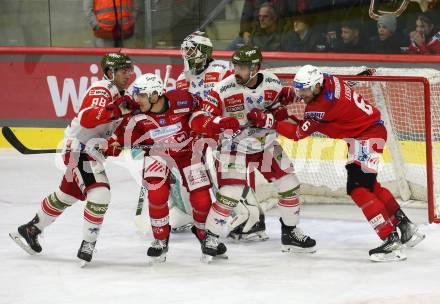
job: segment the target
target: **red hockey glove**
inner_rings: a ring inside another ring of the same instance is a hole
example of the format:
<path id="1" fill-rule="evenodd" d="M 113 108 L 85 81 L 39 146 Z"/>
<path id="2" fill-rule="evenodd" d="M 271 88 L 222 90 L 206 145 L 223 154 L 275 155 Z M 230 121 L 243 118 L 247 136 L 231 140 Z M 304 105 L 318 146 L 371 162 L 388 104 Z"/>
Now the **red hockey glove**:
<path id="1" fill-rule="evenodd" d="M 121 147 L 117 141 L 116 141 L 112 138 L 111 138 L 107 140 L 107 143 L 108 147 L 106 150 L 102 151 L 104 156 L 106 157 L 113 156 L 111 157 L 115 157 L 119 156 L 122 150 Z"/>
<path id="2" fill-rule="evenodd" d="M 213 133 L 218 134 L 226 130 L 231 130 L 234 132 L 238 131 L 240 128 L 240 124 L 238 120 L 234 117 L 215 117 L 212 121 L 210 126 Z"/>
<path id="3" fill-rule="evenodd" d="M 261 128 L 269 128 L 267 129 L 273 128 L 275 123 L 274 116 L 272 113 L 262 111 L 262 110 L 254 108 L 248 113 L 247 114 L 247 118 L 248 120 L 253 126 Z"/>
<path id="4" fill-rule="evenodd" d="M 272 115 L 273 114 L 275 120 L 278 121 L 282 121 L 288 118 L 289 117 L 288 112 L 288 110 L 284 107 L 279 107 L 272 111 Z"/>
<path id="5" fill-rule="evenodd" d="M 279 102 L 283 105 L 286 105 L 291 103 L 295 101 L 295 93 L 293 88 L 289 86 L 290 87 L 283 87 L 279 94 L 279 99 L 278 97 Z"/>
<path id="6" fill-rule="evenodd" d="M 125 95 L 123 96 L 117 97 L 113 103 L 109 104 L 106 108 L 107 110 L 112 112 L 112 119 L 117 119 L 132 112 L 134 110 L 138 108 L 140 106 L 129 96 Z"/>

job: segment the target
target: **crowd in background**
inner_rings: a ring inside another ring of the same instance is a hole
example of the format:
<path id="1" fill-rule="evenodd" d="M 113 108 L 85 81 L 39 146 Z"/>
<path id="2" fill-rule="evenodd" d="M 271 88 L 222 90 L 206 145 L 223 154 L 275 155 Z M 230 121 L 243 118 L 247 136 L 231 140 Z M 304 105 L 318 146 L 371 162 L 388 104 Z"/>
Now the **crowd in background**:
<path id="1" fill-rule="evenodd" d="M 388 9 L 389 13 L 382 13 L 371 17 L 370 6 L 370 1 L 326 0 L 315 1 L 295 0 L 291 1 L 275 0 L 245 0 L 242 13 L 239 35 L 229 44 L 228 49 L 233 50 L 245 44 L 258 46 L 264 51 L 321 52 L 365 53 L 378 53 L 397 54 L 401 53 L 422 54 L 440 54 L 440 37 L 439 26 L 440 12 L 436 1 L 430 1 L 428 6 L 422 8 L 418 3 L 410 2 L 407 8 L 401 13 Z M 397 1 L 381 1 L 390 3 Z"/>

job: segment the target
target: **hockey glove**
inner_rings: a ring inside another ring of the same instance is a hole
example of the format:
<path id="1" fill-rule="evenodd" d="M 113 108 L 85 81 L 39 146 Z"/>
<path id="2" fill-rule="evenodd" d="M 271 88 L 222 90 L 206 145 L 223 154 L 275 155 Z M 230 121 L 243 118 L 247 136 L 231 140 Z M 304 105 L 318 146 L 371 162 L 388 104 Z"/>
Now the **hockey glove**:
<path id="1" fill-rule="evenodd" d="M 248 113 L 247 114 L 247 118 L 250 123 L 254 126 L 260 128 L 265 128 L 269 129 L 274 128 L 275 123 L 274 116 L 273 114 L 269 112 L 265 112 L 259 109 L 254 108 Z"/>
<path id="2" fill-rule="evenodd" d="M 118 119 L 123 116 L 128 114 L 139 107 L 138 103 L 137 103 L 129 96 L 125 95 L 117 98 L 116 98 L 114 102 L 110 104 L 106 107 L 107 110 L 112 112 L 112 119 Z"/>
<path id="3" fill-rule="evenodd" d="M 104 156 L 106 157 L 113 156 L 111 157 L 115 157 L 119 156 L 122 150 L 120 144 L 112 138 L 111 138 L 107 140 L 107 142 L 108 146 L 106 150 L 102 151 Z"/>
<path id="4" fill-rule="evenodd" d="M 211 129 L 213 133 L 218 134 L 226 130 L 231 130 L 234 132 L 238 131 L 240 128 L 240 124 L 238 120 L 234 117 L 215 117 L 212 121 L 210 125 Z"/>
<path id="5" fill-rule="evenodd" d="M 276 121 L 282 121 L 288 118 L 289 116 L 288 111 L 285 107 L 281 106 L 272 111 L 273 116 Z"/>
<path id="6" fill-rule="evenodd" d="M 290 87 L 283 87 L 279 94 L 279 96 L 278 101 L 283 105 L 287 105 L 295 101 L 295 93 L 293 88 L 289 86 Z"/>

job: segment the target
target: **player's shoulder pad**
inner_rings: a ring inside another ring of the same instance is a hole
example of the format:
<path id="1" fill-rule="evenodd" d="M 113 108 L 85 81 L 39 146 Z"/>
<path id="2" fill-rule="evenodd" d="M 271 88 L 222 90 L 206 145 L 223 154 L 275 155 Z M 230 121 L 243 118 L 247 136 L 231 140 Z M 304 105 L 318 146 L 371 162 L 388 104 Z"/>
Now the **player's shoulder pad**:
<path id="1" fill-rule="evenodd" d="M 217 92 L 218 94 L 222 94 L 228 91 L 233 90 L 237 87 L 236 79 L 234 74 L 232 74 L 227 77 L 219 82 L 213 87 L 213 91 Z"/>
<path id="2" fill-rule="evenodd" d="M 193 95 L 186 90 L 180 90 L 176 89 L 178 90 L 174 90 L 166 92 L 165 95 L 168 99 L 169 103 L 169 108 L 175 113 L 179 113 L 190 112 L 190 108 L 191 110 L 195 101 Z"/>
<path id="3" fill-rule="evenodd" d="M 324 95 L 326 100 L 328 101 L 332 101 L 340 99 L 341 95 L 341 91 L 345 88 L 343 88 L 343 83 L 340 79 L 335 76 L 327 74 L 324 74 Z"/>
<path id="4" fill-rule="evenodd" d="M 260 70 L 259 73 L 261 73 L 263 76 L 263 83 L 268 86 L 271 87 L 275 88 L 279 88 L 280 91 L 282 87 L 282 86 L 281 82 L 277 76 L 272 72 L 265 70 Z"/>
<path id="5" fill-rule="evenodd" d="M 88 96 L 103 96 L 109 99 L 110 99 L 114 96 L 115 96 L 120 93 L 119 92 L 117 88 L 113 83 L 108 80 L 103 79 L 98 81 L 94 82 L 89 89 L 86 94 Z"/>

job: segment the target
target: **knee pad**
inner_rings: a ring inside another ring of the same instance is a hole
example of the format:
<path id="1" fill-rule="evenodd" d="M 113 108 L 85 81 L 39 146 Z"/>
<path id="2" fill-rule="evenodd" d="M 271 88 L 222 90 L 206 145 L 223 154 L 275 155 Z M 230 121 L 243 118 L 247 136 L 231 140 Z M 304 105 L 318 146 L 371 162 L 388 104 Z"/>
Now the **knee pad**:
<path id="1" fill-rule="evenodd" d="M 280 198 L 290 198 L 295 196 L 298 195 L 299 187 L 300 189 L 300 184 L 296 174 L 287 174 L 274 182 L 278 191 L 278 194 Z"/>
<path id="2" fill-rule="evenodd" d="M 208 212 L 211 206 L 212 200 L 211 202 L 211 197 L 208 189 L 203 189 L 205 190 L 197 190 L 190 192 L 190 201 L 192 206 L 194 210 L 201 212 Z"/>
<path id="3" fill-rule="evenodd" d="M 217 193 L 216 196 L 217 201 L 221 204 L 230 208 L 235 208 L 237 205 L 243 193 L 244 187 L 243 185 L 225 185 L 220 188 Z"/>
<path id="4" fill-rule="evenodd" d="M 162 207 L 162 205 L 167 205 L 167 204 L 169 197 L 170 191 L 170 187 L 169 183 L 166 182 L 166 180 L 160 179 L 150 179 L 148 180 L 149 184 L 149 188 L 147 188 L 147 194 L 150 206 L 150 207 L 153 205 L 158 207 Z"/>
<path id="5" fill-rule="evenodd" d="M 65 193 L 59 189 L 58 188 L 55 192 L 55 194 L 59 201 L 68 205 L 73 205 L 78 199 L 72 196 Z"/>
<path id="6" fill-rule="evenodd" d="M 111 195 L 110 194 L 110 190 L 106 187 L 95 187 L 97 188 L 93 188 L 87 192 L 87 201 L 88 201 L 99 204 L 104 204 L 108 205 L 110 202 Z"/>
<path id="7" fill-rule="evenodd" d="M 370 173 L 364 172 L 360 166 L 356 164 L 352 163 L 346 165 L 347 175 L 347 194 L 350 195 L 354 189 L 360 187 L 367 188 L 370 192 L 374 192 L 374 186 L 376 181 L 377 175 L 376 173 Z"/>

